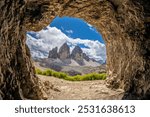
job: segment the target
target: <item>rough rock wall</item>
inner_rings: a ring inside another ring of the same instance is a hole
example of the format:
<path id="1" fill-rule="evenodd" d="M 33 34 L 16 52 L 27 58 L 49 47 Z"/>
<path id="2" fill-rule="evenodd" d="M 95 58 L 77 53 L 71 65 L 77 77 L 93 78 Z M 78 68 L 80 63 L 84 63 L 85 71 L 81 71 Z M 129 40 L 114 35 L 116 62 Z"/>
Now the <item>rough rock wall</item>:
<path id="1" fill-rule="evenodd" d="M 107 58 L 108 79 L 107 83 L 109 87 L 114 88 L 121 88 L 125 90 L 124 99 L 148 99 L 150 94 L 149 89 L 150 91 L 150 77 L 149 79 L 150 74 L 149 43 L 150 43 L 149 36 L 149 17 L 150 13 L 148 8 L 150 7 L 150 1 L 146 0 L 91 0 L 93 1 L 85 0 L 52 0 L 49 6 L 50 10 L 48 10 L 47 15 L 45 15 L 41 22 L 35 23 L 38 27 L 31 30 L 37 29 L 42 26 L 43 22 L 47 23 L 47 19 L 46 16 L 49 17 L 50 22 L 55 16 L 70 16 L 75 17 L 82 18 L 97 28 L 101 33 L 106 43 L 107 49 Z M 28 28 L 32 26 L 27 25 Z"/>
<path id="2" fill-rule="evenodd" d="M 43 95 L 42 91 L 39 86 L 39 82 L 36 76 L 35 77 L 34 69 L 31 62 L 29 49 L 28 48 L 25 44 L 26 39 L 25 35 L 26 31 L 24 29 L 24 24 L 23 24 L 25 16 L 25 2 L 22 0 L 1 0 L 0 3 L 0 99 L 42 99 Z"/>
<path id="3" fill-rule="evenodd" d="M 108 79 L 107 83 L 109 87 L 114 88 L 123 88 L 125 91 L 124 99 L 146 99 L 150 98 L 150 43 L 150 29 L 150 19 L 149 21 L 150 14 L 149 10 L 150 4 L 150 0 L 41 0 L 24 0 L 27 2 L 22 2 L 22 0 L 15 0 L 11 3 L 10 0 L 1 0 L 0 2 L 1 16 L 4 16 L 0 19 L 1 29 L 0 27 L 1 33 L 0 34 L 1 40 L 0 42 L 3 46 L 0 47 L 0 53 L 1 59 L 0 63 L 1 83 L 1 94 L 3 98 L 18 99 L 12 94 L 21 92 L 13 89 L 14 86 L 18 87 L 20 85 L 13 85 L 13 81 L 26 84 L 32 82 L 28 87 L 21 87 L 23 93 L 27 98 L 29 93 L 26 93 L 26 89 L 33 90 L 37 96 L 39 91 L 35 90 L 32 88 L 37 82 L 35 78 L 30 60 L 30 56 L 26 53 L 25 44 L 25 30 L 32 30 L 37 31 L 48 25 L 56 16 L 69 16 L 81 18 L 85 20 L 97 28 L 101 33 L 106 43 L 107 54 L 107 58 Z M 13 98 L 11 98 L 5 94 L 9 93 Z M 25 70 L 26 75 L 22 74 Z M 17 55 L 21 53 L 22 57 Z M 7 86 L 3 85 L 6 84 Z"/>

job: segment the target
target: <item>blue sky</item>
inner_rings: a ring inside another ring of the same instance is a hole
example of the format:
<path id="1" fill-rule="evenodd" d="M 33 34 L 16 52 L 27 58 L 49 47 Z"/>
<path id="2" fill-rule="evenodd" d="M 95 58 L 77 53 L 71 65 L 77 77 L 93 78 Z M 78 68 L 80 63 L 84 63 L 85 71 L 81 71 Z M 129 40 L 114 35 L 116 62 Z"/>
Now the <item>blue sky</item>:
<path id="1" fill-rule="evenodd" d="M 52 27 L 56 27 L 62 31 L 63 33 L 72 38 L 79 38 L 84 39 L 97 40 L 102 43 L 104 43 L 103 39 L 101 35 L 96 29 L 97 28 L 92 27 L 92 26 L 87 24 L 84 20 L 78 18 L 66 17 L 57 17 L 51 22 L 50 26 Z"/>
<path id="2" fill-rule="evenodd" d="M 68 17 L 64 17 L 60 18 L 61 17 L 56 17 L 51 23 L 51 24 L 46 27 L 42 30 L 37 32 L 32 31 L 27 33 L 27 43 L 30 49 L 31 53 L 32 56 L 38 58 L 45 58 L 48 56 L 49 50 L 51 50 L 55 47 L 61 48 L 62 44 L 66 43 L 70 46 L 71 52 L 76 45 L 80 46 L 84 53 L 86 53 L 90 58 L 94 58 L 96 60 L 101 60 L 105 62 L 106 58 L 106 48 L 103 40 L 102 37 L 98 31 L 97 33 L 97 30 L 89 24 L 83 20 L 81 19 Z"/>

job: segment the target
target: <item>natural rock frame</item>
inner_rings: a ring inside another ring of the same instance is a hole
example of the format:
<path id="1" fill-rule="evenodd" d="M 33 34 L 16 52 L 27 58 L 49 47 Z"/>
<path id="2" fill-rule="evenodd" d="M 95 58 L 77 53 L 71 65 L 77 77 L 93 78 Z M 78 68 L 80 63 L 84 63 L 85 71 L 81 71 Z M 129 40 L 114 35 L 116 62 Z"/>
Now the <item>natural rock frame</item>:
<path id="1" fill-rule="evenodd" d="M 101 32 L 106 43 L 107 55 L 107 70 L 108 76 L 107 85 L 112 88 L 121 88 L 125 90 L 125 93 L 123 99 L 150 99 L 150 9 L 150 0 L 40 0 L 1 0 L 0 3 L 0 59 L 0 99 L 41 99 L 45 98 L 44 92 L 42 86 L 42 85 L 36 76 L 34 70 L 31 60 L 30 53 L 25 43 L 26 39 L 26 31 L 32 30 L 37 31 L 48 25 L 56 16 L 68 16 L 81 18 L 85 20 L 89 23 L 96 27 L 99 32 Z"/>

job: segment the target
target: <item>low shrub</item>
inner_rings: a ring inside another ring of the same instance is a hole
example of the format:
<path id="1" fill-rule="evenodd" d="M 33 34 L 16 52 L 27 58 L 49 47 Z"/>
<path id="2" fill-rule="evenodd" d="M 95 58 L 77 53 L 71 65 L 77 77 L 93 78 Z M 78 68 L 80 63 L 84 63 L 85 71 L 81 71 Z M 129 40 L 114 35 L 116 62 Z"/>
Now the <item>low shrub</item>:
<path id="1" fill-rule="evenodd" d="M 65 73 L 61 72 L 53 71 L 55 70 L 48 69 L 44 71 L 40 70 L 41 69 L 36 69 L 36 74 L 44 75 L 48 76 L 52 76 L 63 79 L 71 81 L 79 81 L 94 80 L 105 80 L 107 76 L 106 73 L 100 73 L 102 74 L 94 73 L 82 75 L 70 76 Z"/>
<path id="2" fill-rule="evenodd" d="M 36 74 L 38 74 L 43 75 L 41 70 L 39 69 L 35 69 Z"/>
<path id="3" fill-rule="evenodd" d="M 67 76 L 67 74 L 61 72 L 60 74 L 60 78 L 61 78 L 65 79 Z"/>
<path id="4" fill-rule="evenodd" d="M 50 76 L 52 76 L 52 73 L 53 71 L 49 69 L 45 70 L 47 71 L 43 71 L 43 75 Z"/>
<path id="5" fill-rule="evenodd" d="M 66 80 L 76 81 L 80 81 L 93 80 L 105 80 L 106 78 L 106 74 L 102 73 L 104 74 L 92 73 L 90 74 L 81 75 L 73 76 L 68 76 Z"/>

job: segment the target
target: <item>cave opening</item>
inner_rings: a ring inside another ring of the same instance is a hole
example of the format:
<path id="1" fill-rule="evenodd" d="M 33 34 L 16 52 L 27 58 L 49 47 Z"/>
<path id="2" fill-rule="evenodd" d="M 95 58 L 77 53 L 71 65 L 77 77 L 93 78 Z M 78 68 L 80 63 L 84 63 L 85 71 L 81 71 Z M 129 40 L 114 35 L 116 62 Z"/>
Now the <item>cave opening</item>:
<path id="1" fill-rule="evenodd" d="M 53 70 L 57 72 L 62 72 L 70 76 L 84 75 L 89 74 L 105 74 L 105 78 L 106 76 L 106 48 L 105 43 L 102 36 L 97 30 L 96 28 L 82 19 L 78 18 L 70 17 L 64 16 L 66 17 L 56 17 L 48 26 L 37 32 L 31 31 L 27 32 L 27 42 L 26 42 L 30 50 L 31 54 L 37 73 L 37 74 L 41 74 L 41 69 L 48 69 Z M 94 79 L 94 78 L 90 78 L 87 80 L 91 80 Z"/>
<path id="2" fill-rule="evenodd" d="M 150 93 L 150 85 L 149 87 L 150 79 L 149 80 L 150 72 L 150 60 L 148 55 L 149 49 L 149 38 L 148 34 L 149 30 L 147 25 L 149 21 L 148 12 L 149 7 L 149 3 L 143 1 L 139 1 L 126 0 L 122 1 L 114 0 L 94 0 L 90 1 L 80 0 L 65 0 L 61 1 L 55 0 L 50 1 L 28 0 L 22 2 L 18 1 L 9 3 L 10 0 L 6 2 L 0 1 L 0 8 L 2 9 L 1 26 L 1 47 L 0 51 L 1 59 L 1 65 L 0 70 L 1 82 L 0 99 L 17 99 L 14 96 L 14 92 L 19 94 L 22 100 L 24 96 L 27 99 L 43 99 L 42 91 L 40 88 L 40 84 L 34 72 L 34 68 L 31 63 L 30 54 L 26 45 L 25 44 L 25 34 L 27 30 L 29 31 L 31 30 L 38 31 L 49 24 L 56 16 L 70 16 L 74 17 L 83 18 L 83 19 L 97 28 L 99 32 L 101 32 L 104 38 L 106 43 L 107 53 L 107 74 L 108 78 L 107 84 L 112 88 L 125 90 L 125 94 L 127 94 L 123 99 L 145 99 Z"/>

